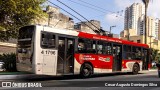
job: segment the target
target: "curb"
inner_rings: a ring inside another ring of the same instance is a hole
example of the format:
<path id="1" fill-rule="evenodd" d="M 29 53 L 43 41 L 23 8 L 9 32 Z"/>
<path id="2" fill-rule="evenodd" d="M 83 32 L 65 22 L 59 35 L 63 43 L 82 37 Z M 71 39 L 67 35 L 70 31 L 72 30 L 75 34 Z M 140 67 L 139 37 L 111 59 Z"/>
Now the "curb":
<path id="1" fill-rule="evenodd" d="M 157 71 L 157 69 L 151 69 L 148 71 Z"/>
<path id="2" fill-rule="evenodd" d="M 37 80 L 41 79 L 45 79 L 43 78 L 48 79 L 53 78 L 57 78 L 57 77 L 45 75 L 41 75 L 31 74 L 26 74 L 22 75 L 0 75 L 0 80 L 30 80 L 39 79 Z"/>

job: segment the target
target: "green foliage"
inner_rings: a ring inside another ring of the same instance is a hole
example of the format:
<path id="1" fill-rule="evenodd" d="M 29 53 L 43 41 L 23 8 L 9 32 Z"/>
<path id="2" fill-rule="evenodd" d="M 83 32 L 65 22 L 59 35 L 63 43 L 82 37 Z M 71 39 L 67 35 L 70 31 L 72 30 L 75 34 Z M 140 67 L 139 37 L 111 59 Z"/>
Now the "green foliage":
<path id="1" fill-rule="evenodd" d="M 151 52 L 152 50 L 152 57 L 153 61 L 159 62 L 160 60 L 160 55 L 159 50 L 155 49 L 152 48 Z"/>
<path id="2" fill-rule="evenodd" d="M 6 34 L 5 38 L 3 34 L 2 37 L 0 33 L 0 39 L 2 40 L 6 40 L 10 38 L 17 38 L 18 33 L 17 32 L 20 27 L 30 24 L 33 20 L 37 19 L 42 18 L 45 14 L 42 9 L 44 8 L 44 4 L 46 0 L 0 0 L 0 31 L 1 29 L 1 28 L 5 28 L 6 32 Z"/>
<path id="3" fill-rule="evenodd" d="M 16 54 L 15 53 L 12 53 L 8 54 L 4 54 L 0 55 L 0 61 L 1 59 L 4 63 L 4 67 L 6 70 L 7 71 L 16 71 Z"/>
<path id="4" fill-rule="evenodd" d="M 0 31 L 4 31 L 6 29 L 0 26 Z"/>
<path id="5" fill-rule="evenodd" d="M 156 60 L 159 64 L 160 62 L 160 53 L 158 53 Z"/>

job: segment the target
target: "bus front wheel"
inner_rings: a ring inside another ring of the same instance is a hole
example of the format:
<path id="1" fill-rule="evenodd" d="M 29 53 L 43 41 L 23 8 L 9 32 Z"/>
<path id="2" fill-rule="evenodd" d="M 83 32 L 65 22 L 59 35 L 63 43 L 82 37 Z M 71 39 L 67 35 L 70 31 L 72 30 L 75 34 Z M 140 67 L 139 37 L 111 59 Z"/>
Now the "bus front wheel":
<path id="1" fill-rule="evenodd" d="M 84 63 L 81 68 L 80 75 L 83 77 L 90 77 L 91 76 L 93 72 L 93 68 L 90 64 L 86 63 Z"/>
<path id="2" fill-rule="evenodd" d="M 134 64 L 133 67 L 132 73 L 135 75 L 138 74 L 139 68 L 138 64 Z"/>

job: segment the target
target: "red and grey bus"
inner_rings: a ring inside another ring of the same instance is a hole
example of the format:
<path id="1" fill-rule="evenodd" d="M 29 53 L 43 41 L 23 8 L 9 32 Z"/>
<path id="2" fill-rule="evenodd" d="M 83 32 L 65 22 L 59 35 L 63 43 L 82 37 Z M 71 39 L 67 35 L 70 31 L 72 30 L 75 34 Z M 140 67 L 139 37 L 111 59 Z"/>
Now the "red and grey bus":
<path id="1" fill-rule="evenodd" d="M 70 75 L 79 74 L 85 77 L 89 77 L 93 74 L 103 73 L 122 72 L 132 72 L 136 74 L 140 71 L 149 69 L 148 68 L 149 60 L 149 46 L 145 44 L 142 44 L 133 42 L 105 36 L 103 36 L 95 34 L 90 34 L 85 32 L 81 32 L 76 30 L 71 30 L 59 29 L 46 26 L 36 25 L 29 25 L 31 26 L 27 26 L 20 28 L 19 33 L 17 48 L 17 70 L 20 71 L 25 71 L 30 72 L 35 74 L 54 75 Z"/>

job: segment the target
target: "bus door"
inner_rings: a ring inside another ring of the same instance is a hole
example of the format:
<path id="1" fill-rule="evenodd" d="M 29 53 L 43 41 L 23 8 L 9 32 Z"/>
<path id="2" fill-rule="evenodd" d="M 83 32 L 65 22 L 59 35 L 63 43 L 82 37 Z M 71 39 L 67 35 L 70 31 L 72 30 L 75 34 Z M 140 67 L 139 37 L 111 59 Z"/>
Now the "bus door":
<path id="1" fill-rule="evenodd" d="M 142 61 L 143 61 L 142 68 L 144 70 L 148 70 L 149 58 L 150 54 L 149 56 L 149 50 L 143 48 L 142 51 L 143 49 L 143 53 L 142 58 L 143 56 Z"/>
<path id="2" fill-rule="evenodd" d="M 74 40 L 73 38 L 59 37 L 58 40 L 58 54 L 57 69 L 57 74 L 73 74 L 74 68 L 73 70 L 74 66 L 73 68 L 74 64 Z"/>
<path id="3" fill-rule="evenodd" d="M 113 45 L 113 66 L 112 71 L 121 71 L 122 63 L 122 45 Z"/>

